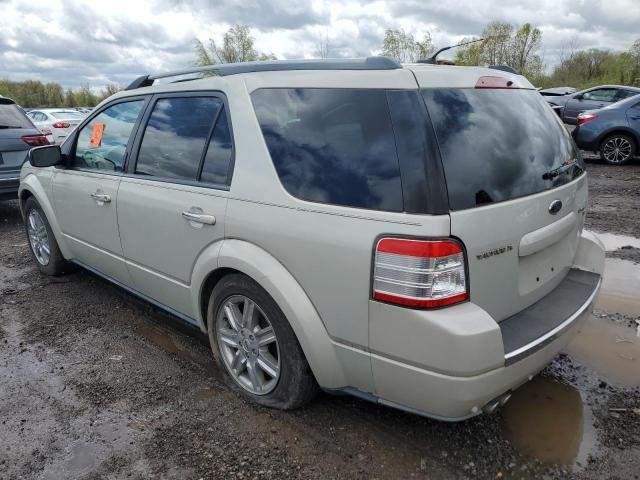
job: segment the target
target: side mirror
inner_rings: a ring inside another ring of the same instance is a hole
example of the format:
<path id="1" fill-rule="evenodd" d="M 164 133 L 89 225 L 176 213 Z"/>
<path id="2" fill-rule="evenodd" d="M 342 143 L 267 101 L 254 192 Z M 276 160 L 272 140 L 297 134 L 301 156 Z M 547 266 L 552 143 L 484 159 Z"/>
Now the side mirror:
<path id="1" fill-rule="evenodd" d="M 583 94 L 579 93 L 579 94 L 574 95 L 574 99 L 578 100 L 580 101 L 584 99 Z"/>
<path id="2" fill-rule="evenodd" d="M 32 166 L 41 168 L 54 166 L 63 164 L 63 159 L 59 145 L 49 145 L 30 149 L 28 156 L 28 160 Z"/>

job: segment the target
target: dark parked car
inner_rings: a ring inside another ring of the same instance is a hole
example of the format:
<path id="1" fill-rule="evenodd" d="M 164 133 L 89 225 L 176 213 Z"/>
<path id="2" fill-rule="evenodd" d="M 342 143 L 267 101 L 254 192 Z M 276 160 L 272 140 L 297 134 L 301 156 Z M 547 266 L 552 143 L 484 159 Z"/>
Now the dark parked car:
<path id="1" fill-rule="evenodd" d="M 49 145 L 48 139 L 33 125 L 22 109 L 11 99 L 4 97 L 0 97 L 0 200 L 17 198 L 19 184 L 20 170 L 27 156 L 28 150 L 33 146 Z"/>
<path id="2" fill-rule="evenodd" d="M 544 98 L 554 109 L 565 123 L 576 124 L 576 120 L 579 114 L 587 110 L 598 109 L 632 96 L 640 94 L 640 88 L 614 85 L 603 85 L 580 91 L 572 94 L 559 96 L 548 96 Z"/>
<path id="3" fill-rule="evenodd" d="M 546 97 L 547 96 L 563 96 L 575 93 L 579 90 L 572 87 L 568 87 L 556 87 L 538 90 L 541 95 Z"/>
<path id="4" fill-rule="evenodd" d="M 577 125 L 572 134 L 579 148 L 584 150 L 597 151 L 605 162 L 618 165 L 626 163 L 637 154 L 640 143 L 640 94 L 600 109 L 586 111 L 577 116 Z"/>

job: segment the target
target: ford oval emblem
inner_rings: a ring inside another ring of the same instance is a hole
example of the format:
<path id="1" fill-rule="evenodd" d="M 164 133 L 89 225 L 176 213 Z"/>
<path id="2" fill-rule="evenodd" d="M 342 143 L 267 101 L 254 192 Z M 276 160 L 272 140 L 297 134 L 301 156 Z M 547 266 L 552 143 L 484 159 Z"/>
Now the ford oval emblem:
<path id="1" fill-rule="evenodd" d="M 560 200 L 555 200 L 549 205 L 548 209 L 549 213 L 553 215 L 557 214 L 562 208 L 563 204 Z"/>

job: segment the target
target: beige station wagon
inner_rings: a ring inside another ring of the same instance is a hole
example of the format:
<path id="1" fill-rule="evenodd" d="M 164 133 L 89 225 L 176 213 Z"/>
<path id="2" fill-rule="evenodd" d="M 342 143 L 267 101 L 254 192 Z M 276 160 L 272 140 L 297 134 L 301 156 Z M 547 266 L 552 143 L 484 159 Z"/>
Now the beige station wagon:
<path id="1" fill-rule="evenodd" d="M 60 145 L 34 148 L 22 170 L 19 195 L 33 257 L 42 273 L 58 276 L 78 264 L 208 333 L 215 360 L 223 367 L 229 386 L 260 404 L 286 409 L 304 405 L 320 388 L 444 420 L 459 420 L 493 410 L 508 400 L 511 392 L 546 366 L 568 341 L 582 318 L 588 315 L 601 283 L 605 252 L 599 240 L 583 231 L 588 184 L 582 160 L 558 118 L 524 77 L 498 69 L 398 63 L 382 56 L 356 60 L 262 62 L 213 66 L 138 78 L 125 90 L 102 102 Z"/>

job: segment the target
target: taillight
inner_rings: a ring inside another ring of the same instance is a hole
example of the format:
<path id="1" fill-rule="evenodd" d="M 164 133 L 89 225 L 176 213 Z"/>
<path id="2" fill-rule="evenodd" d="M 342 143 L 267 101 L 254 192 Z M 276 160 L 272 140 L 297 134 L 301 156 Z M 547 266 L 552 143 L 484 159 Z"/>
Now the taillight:
<path id="1" fill-rule="evenodd" d="M 478 79 L 475 88 L 503 89 L 518 89 L 519 87 L 511 80 L 507 78 L 496 76 L 483 76 Z"/>
<path id="2" fill-rule="evenodd" d="M 598 118 L 598 115 L 596 114 L 591 113 L 587 114 L 585 113 L 581 113 L 577 118 L 577 125 L 581 125 L 597 118 Z"/>
<path id="3" fill-rule="evenodd" d="M 40 146 L 49 145 L 49 141 L 47 139 L 44 135 L 30 135 L 26 136 L 22 136 L 21 139 L 26 143 L 31 146 Z"/>
<path id="4" fill-rule="evenodd" d="M 376 245 L 374 268 L 373 295 L 374 299 L 400 305 L 422 308 L 440 307 L 462 302 L 468 299 L 467 283 L 465 269 L 465 255 L 461 245 L 454 240 L 441 240 L 433 241 L 393 238 L 382 238 Z"/>
<path id="5" fill-rule="evenodd" d="M 57 122 L 52 124 L 52 126 L 55 128 L 68 128 L 70 127 L 70 123 L 66 122 Z"/>

